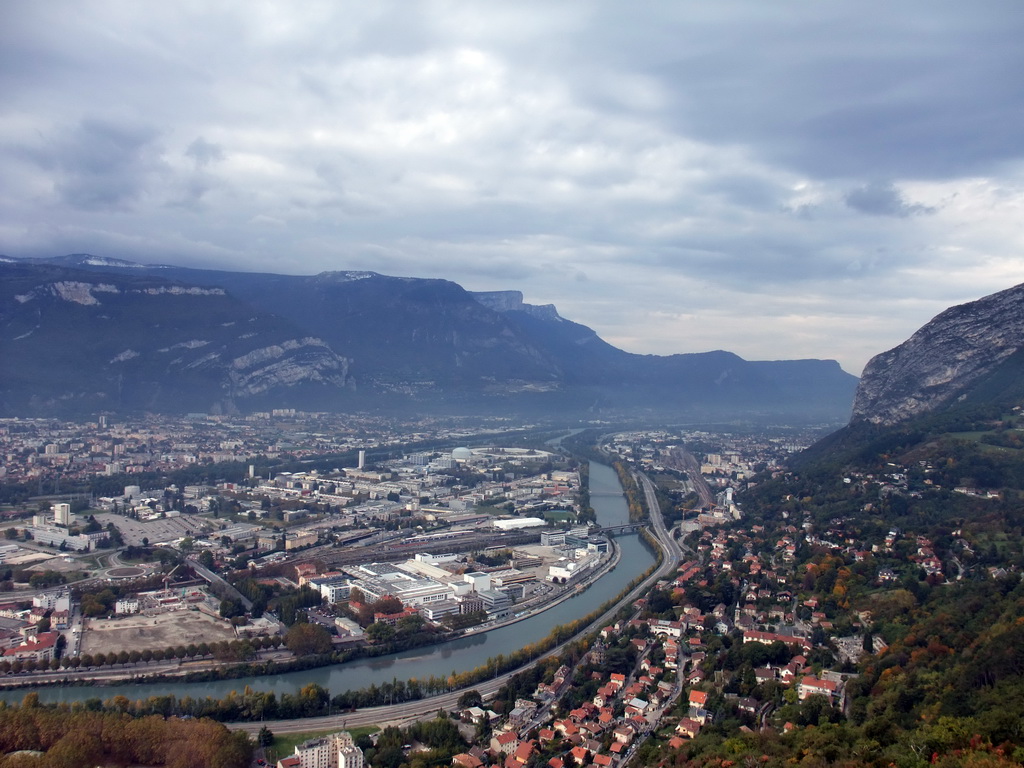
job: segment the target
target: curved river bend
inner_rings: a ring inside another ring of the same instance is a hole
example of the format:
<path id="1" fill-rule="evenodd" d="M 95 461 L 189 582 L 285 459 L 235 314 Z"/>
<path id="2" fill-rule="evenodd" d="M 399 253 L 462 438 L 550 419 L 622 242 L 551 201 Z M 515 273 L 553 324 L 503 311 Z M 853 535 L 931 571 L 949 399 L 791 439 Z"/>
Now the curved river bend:
<path id="1" fill-rule="evenodd" d="M 636 534 L 617 538 L 622 554 L 617 568 L 603 576 L 585 591 L 540 614 L 494 630 L 456 639 L 440 644 L 379 658 L 356 660 L 343 664 L 282 674 L 195 683 L 173 682 L 110 685 L 46 686 L 36 689 L 42 701 L 79 701 L 94 697 L 106 699 L 119 694 L 134 700 L 155 695 L 167 695 L 222 698 L 232 690 L 241 691 L 246 685 L 256 690 L 292 693 L 313 681 L 335 694 L 393 680 L 423 679 L 476 668 L 499 654 L 505 655 L 546 636 L 553 626 L 566 623 L 589 614 L 653 564 L 655 556 Z M 590 496 L 600 526 L 628 524 L 628 509 L 615 470 L 605 465 L 590 462 Z M 23 688 L 0 692 L 0 700 L 19 701 L 30 689 Z"/>

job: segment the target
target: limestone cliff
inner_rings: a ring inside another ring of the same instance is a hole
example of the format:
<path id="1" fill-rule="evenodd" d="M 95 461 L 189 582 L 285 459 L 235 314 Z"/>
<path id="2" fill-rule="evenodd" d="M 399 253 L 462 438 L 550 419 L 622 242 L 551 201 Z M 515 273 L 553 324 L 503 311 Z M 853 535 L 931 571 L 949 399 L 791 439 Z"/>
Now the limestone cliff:
<path id="1" fill-rule="evenodd" d="M 995 372 L 1001 364 L 1024 346 L 1024 284 L 972 302 L 947 309 L 924 326 L 902 344 L 873 358 L 863 372 L 855 398 L 852 421 L 865 421 L 881 425 L 891 425 L 938 409 L 955 401 L 968 390 Z"/>
<path id="2" fill-rule="evenodd" d="M 497 312 L 521 311 L 542 320 L 561 320 L 553 304 L 535 305 L 525 303 L 522 292 L 517 290 L 505 290 L 503 291 L 471 292 L 472 297 L 481 304 Z"/>

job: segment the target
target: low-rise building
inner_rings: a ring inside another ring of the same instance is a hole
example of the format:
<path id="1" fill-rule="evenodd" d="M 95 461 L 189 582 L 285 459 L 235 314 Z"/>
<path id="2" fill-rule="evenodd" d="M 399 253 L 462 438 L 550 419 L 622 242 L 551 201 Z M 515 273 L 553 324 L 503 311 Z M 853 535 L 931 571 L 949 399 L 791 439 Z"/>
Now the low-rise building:
<path id="1" fill-rule="evenodd" d="M 33 638 L 27 640 L 23 644 L 12 647 L 4 652 L 4 658 L 8 660 L 36 661 L 43 660 L 48 661 L 54 658 L 57 641 L 60 635 L 57 631 L 40 632 Z"/>

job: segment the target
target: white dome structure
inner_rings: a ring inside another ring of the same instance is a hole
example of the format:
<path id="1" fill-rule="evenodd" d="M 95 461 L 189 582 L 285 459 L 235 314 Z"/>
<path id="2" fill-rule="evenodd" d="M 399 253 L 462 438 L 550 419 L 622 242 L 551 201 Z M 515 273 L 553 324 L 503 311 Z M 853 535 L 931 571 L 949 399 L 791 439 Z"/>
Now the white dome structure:
<path id="1" fill-rule="evenodd" d="M 467 461 L 473 458 L 473 454 L 472 450 L 466 447 L 456 447 L 451 454 L 451 458 L 456 461 Z"/>

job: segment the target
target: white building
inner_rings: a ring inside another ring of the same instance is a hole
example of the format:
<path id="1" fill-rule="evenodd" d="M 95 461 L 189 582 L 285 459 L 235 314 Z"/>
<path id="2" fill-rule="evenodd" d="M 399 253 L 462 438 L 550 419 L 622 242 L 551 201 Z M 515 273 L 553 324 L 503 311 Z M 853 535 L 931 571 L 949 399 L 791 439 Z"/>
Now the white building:
<path id="1" fill-rule="evenodd" d="M 464 581 L 472 585 L 473 591 L 480 592 L 491 589 L 491 583 L 490 574 L 481 572 L 471 572 L 463 575 Z"/>
<path id="2" fill-rule="evenodd" d="M 310 579 L 307 584 L 312 588 L 316 590 L 332 604 L 349 598 L 352 585 L 349 579 L 344 576 L 327 576 Z"/>
<path id="3" fill-rule="evenodd" d="M 64 503 L 58 503 L 53 505 L 56 526 L 70 526 L 71 522 L 71 509 L 70 504 Z"/>
<path id="4" fill-rule="evenodd" d="M 140 610 L 140 601 L 136 598 L 121 598 L 115 602 L 115 612 L 120 615 L 137 614 Z"/>
<path id="5" fill-rule="evenodd" d="M 362 750 L 353 744 L 338 746 L 338 768 L 363 768 L 364 764 L 364 759 Z"/>
<path id="6" fill-rule="evenodd" d="M 340 732 L 331 735 L 306 741 L 296 746 L 292 761 L 297 758 L 299 768 L 363 768 L 364 762 L 362 751 L 355 744 L 349 732 Z"/>
<path id="7" fill-rule="evenodd" d="M 408 607 L 418 607 L 423 605 L 453 598 L 456 592 L 450 584 L 412 574 L 395 565 L 384 563 L 366 563 L 345 570 L 353 577 L 352 587 L 358 587 L 369 600 L 378 600 L 386 596 L 393 596 Z"/>
<path id="8" fill-rule="evenodd" d="M 89 536 L 85 535 L 69 536 L 66 529 L 60 529 L 47 526 L 34 526 L 27 529 L 34 540 L 40 543 L 59 547 L 63 545 L 66 550 L 85 551 L 90 549 L 92 542 Z M 101 536 L 106 536 L 105 531 Z"/>
<path id="9" fill-rule="evenodd" d="M 546 521 L 542 519 L 534 517 L 524 517 L 520 518 L 513 518 L 502 520 L 495 520 L 492 527 L 505 531 L 544 526 L 546 525 Z"/>
<path id="10" fill-rule="evenodd" d="M 55 592 L 42 593 L 33 597 L 33 606 L 39 608 L 56 612 L 66 612 L 70 611 L 71 601 L 70 591 L 62 590 Z"/>
<path id="11" fill-rule="evenodd" d="M 551 581 L 557 580 L 567 582 L 579 576 L 583 573 L 592 568 L 598 563 L 598 558 L 593 555 L 589 555 L 576 560 L 562 559 L 550 566 L 547 579 Z"/>

